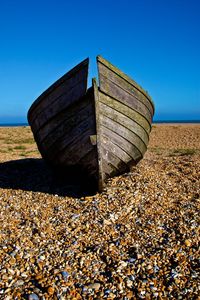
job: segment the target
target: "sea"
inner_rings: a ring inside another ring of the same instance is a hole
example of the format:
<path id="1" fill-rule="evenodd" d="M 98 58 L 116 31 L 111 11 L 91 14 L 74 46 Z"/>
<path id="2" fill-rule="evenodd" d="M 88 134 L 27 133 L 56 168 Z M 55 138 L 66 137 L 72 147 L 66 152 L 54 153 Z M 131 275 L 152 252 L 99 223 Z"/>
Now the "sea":
<path id="1" fill-rule="evenodd" d="M 182 124 L 184 123 L 189 124 L 199 124 L 200 122 L 200 120 L 156 120 L 152 122 L 154 123 L 152 124 L 163 124 L 161 123 L 166 124 L 166 123 L 168 124 L 172 123 L 175 124 L 173 123 Z"/>
<path id="2" fill-rule="evenodd" d="M 29 126 L 29 124 L 27 123 L 0 123 L 0 127 L 20 127 Z"/>
<path id="3" fill-rule="evenodd" d="M 155 120 L 154 122 L 153 120 L 153 124 L 168 124 L 173 123 L 173 124 L 175 123 L 180 124 L 184 123 L 189 124 L 199 124 L 200 122 L 200 120 Z M 27 123 L 0 123 L 0 127 L 20 127 L 29 126 L 29 124 Z"/>

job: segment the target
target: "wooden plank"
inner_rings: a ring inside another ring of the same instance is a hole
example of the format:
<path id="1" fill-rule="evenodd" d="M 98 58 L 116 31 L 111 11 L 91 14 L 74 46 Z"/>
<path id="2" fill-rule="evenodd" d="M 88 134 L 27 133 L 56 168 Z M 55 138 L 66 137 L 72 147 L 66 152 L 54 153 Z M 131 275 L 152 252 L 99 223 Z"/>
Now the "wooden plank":
<path id="1" fill-rule="evenodd" d="M 47 148 L 49 147 L 58 140 L 64 136 L 65 136 L 65 139 L 69 133 L 75 128 L 79 126 L 83 121 L 88 119 L 93 113 L 93 108 L 91 104 L 86 101 L 80 101 L 80 106 L 78 105 L 74 105 L 68 110 L 64 112 L 66 113 L 60 112 L 62 113 L 58 115 L 38 131 L 36 135 L 37 135 L 37 141 L 40 143 L 44 143 Z"/>
<path id="2" fill-rule="evenodd" d="M 102 103 L 100 103 L 100 113 L 105 116 L 109 116 L 109 118 L 113 120 L 131 131 L 141 138 L 141 139 L 145 144 L 147 147 L 149 139 L 149 138 L 145 130 L 133 120 L 121 113 L 117 111 Z"/>
<path id="3" fill-rule="evenodd" d="M 104 165 L 105 163 L 109 165 L 113 168 L 113 169 L 110 175 L 110 176 L 114 176 L 119 175 L 123 173 L 128 172 L 130 170 L 128 165 L 126 164 L 111 151 L 110 151 L 106 148 L 103 147 L 102 150 L 102 160 L 104 161 Z"/>
<path id="4" fill-rule="evenodd" d="M 124 77 L 121 77 L 119 73 L 115 72 L 108 67 L 101 63 L 98 63 L 99 74 L 100 82 L 100 89 L 106 93 L 108 92 L 107 89 L 107 85 L 104 83 L 107 81 L 103 80 L 102 81 L 102 76 L 106 77 L 107 80 L 111 81 L 116 85 L 120 87 L 125 91 L 131 94 L 145 105 L 152 115 L 154 114 L 154 107 L 152 103 L 148 97 L 139 89 L 139 90 L 134 86 L 136 85 L 129 82 L 131 81 L 127 81 Z"/>
<path id="5" fill-rule="evenodd" d="M 131 108 L 112 98 L 99 91 L 99 93 L 100 101 L 108 106 L 121 113 L 125 115 L 136 122 L 137 123 L 146 131 L 146 132 L 148 136 L 151 130 L 151 127 L 148 121 L 140 114 Z"/>
<path id="6" fill-rule="evenodd" d="M 62 111 L 67 109 L 68 108 L 77 101 L 81 99 L 79 98 L 80 94 L 80 90 L 76 89 L 76 86 L 74 89 L 70 90 L 71 91 L 67 94 L 62 95 L 58 100 L 51 105 L 50 104 L 46 110 L 42 110 L 39 114 L 30 124 L 32 128 L 33 131 L 35 132 L 40 129 L 40 128 L 46 124 L 53 118 L 57 115 L 61 113 Z"/>
<path id="7" fill-rule="evenodd" d="M 42 143 L 44 149 L 49 152 L 53 148 L 61 147 L 62 143 L 66 141 L 70 142 L 72 140 L 78 135 L 87 130 L 93 123 L 93 121 L 88 122 L 88 118 L 90 120 L 92 115 L 88 113 L 86 117 L 86 115 L 82 115 L 78 116 L 78 120 L 74 117 L 69 120 L 64 121 L 62 124 L 59 128 L 56 129 L 56 132 L 52 132 L 54 133 L 48 135 Z M 78 125 L 77 121 L 79 121 Z"/>
<path id="8" fill-rule="evenodd" d="M 43 107 L 44 109 L 43 105 L 46 107 L 52 100 L 57 98 L 64 93 L 63 88 L 66 92 L 66 89 L 69 90 L 74 86 L 76 86 L 81 80 L 84 89 L 84 93 L 86 92 L 87 88 L 87 81 L 88 71 L 89 59 L 87 58 L 68 72 L 54 83 L 36 99 L 30 108 L 28 114 L 28 120 L 32 120 L 34 113 L 38 113 Z M 81 91 L 80 97 L 83 95 Z M 43 102 L 47 102 L 44 105 Z"/>
<path id="9" fill-rule="evenodd" d="M 84 170 L 86 170 L 89 175 L 90 173 L 90 176 L 95 177 L 95 178 L 98 183 L 98 162 L 97 151 L 96 147 L 93 147 L 91 151 L 84 156 L 84 157 L 80 159 L 79 163 L 82 167 L 83 165 Z"/>
<path id="10" fill-rule="evenodd" d="M 110 178 L 114 176 L 118 173 L 118 172 L 117 168 L 115 171 L 115 167 L 110 163 L 108 165 L 107 161 L 102 159 L 102 167 L 104 171 L 104 183 L 105 185 L 105 181 Z"/>
<path id="11" fill-rule="evenodd" d="M 104 137 L 111 140 L 113 144 L 118 145 L 118 147 L 119 147 L 130 156 L 131 156 L 134 161 L 136 162 L 140 160 L 143 156 L 143 154 L 139 151 L 135 145 L 134 145 L 129 141 L 125 139 L 121 136 L 111 130 L 110 129 L 103 126 L 101 126 L 101 131 L 102 137 Z"/>
<path id="12" fill-rule="evenodd" d="M 136 89 L 142 93 L 150 102 L 154 109 L 154 104 L 152 100 L 147 91 L 146 91 L 132 79 L 116 67 L 113 65 L 111 63 L 100 56 L 97 56 L 97 63 L 99 68 L 99 65 L 103 65 L 113 72 L 114 73 L 126 81 Z"/>
<path id="13" fill-rule="evenodd" d="M 76 91 L 76 98 L 78 99 L 83 96 L 86 92 L 87 83 L 87 79 L 83 77 L 86 75 L 82 72 L 84 71 L 83 69 L 81 73 L 76 74 L 76 78 L 70 78 L 70 79 L 59 86 L 47 96 L 41 100 L 39 105 L 33 110 L 31 115 L 30 117 L 30 121 L 33 122 L 44 110 L 48 110 L 49 106 L 55 106 L 57 101 L 58 103 L 61 97 L 65 97 L 65 99 L 69 93 L 70 95 Z"/>
<path id="14" fill-rule="evenodd" d="M 52 143 L 49 141 L 51 144 L 43 143 L 42 146 L 43 150 L 44 150 L 48 153 L 48 157 L 52 159 L 53 160 L 55 156 L 59 155 L 59 154 L 63 149 L 68 148 L 68 149 L 72 147 L 75 149 L 77 148 L 82 150 L 79 143 L 80 137 L 88 138 L 88 143 L 90 143 L 91 145 L 90 139 L 90 135 L 94 134 L 94 124 L 93 115 L 88 118 L 84 119 L 79 125 L 75 127 L 70 131 L 65 134 L 58 139 L 57 139 Z"/>
<path id="15" fill-rule="evenodd" d="M 103 137 L 102 135 L 102 147 L 103 147 L 109 151 L 110 152 L 114 152 L 112 153 L 120 159 L 120 160 L 124 162 L 124 163 L 129 165 L 133 159 L 130 155 L 121 148 L 120 147 L 120 146 L 113 143 L 113 141 L 104 135 Z"/>
<path id="16" fill-rule="evenodd" d="M 137 147 L 139 151 L 143 154 L 146 152 L 147 148 L 143 141 L 134 133 L 131 131 L 108 117 L 100 115 L 100 125 L 102 125 L 107 128 L 111 130 L 125 139 L 130 142 Z"/>
<path id="17" fill-rule="evenodd" d="M 102 76 L 101 77 L 101 82 L 103 82 L 104 87 L 106 87 L 104 91 L 106 94 L 117 100 L 140 113 L 142 116 L 146 118 L 146 119 L 149 123 L 151 126 L 152 119 L 152 115 L 145 105 L 136 98 L 135 97 L 135 96 L 125 91 L 118 86 L 116 85 L 112 82 L 108 80 L 107 79 L 106 77 Z"/>
<path id="18" fill-rule="evenodd" d="M 65 99 L 67 106 L 71 105 L 75 101 L 81 98 L 82 97 L 80 96 L 85 94 L 85 85 L 83 81 L 75 85 L 71 88 L 70 89 L 63 84 L 62 88 L 63 92 L 53 98 L 52 99 L 52 94 L 48 97 L 46 98 L 42 101 L 40 106 L 37 106 L 37 107 L 32 114 L 30 118 L 30 122 L 34 123 L 35 121 L 35 119 L 42 118 L 42 115 L 45 110 L 46 113 L 49 109 L 49 108 L 58 106 L 60 102 L 63 99 Z"/>
<path id="19" fill-rule="evenodd" d="M 56 164 L 61 165 L 74 165 L 79 164 L 79 162 L 85 155 L 91 151 L 92 151 L 95 146 L 92 145 L 89 140 L 90 130 L 89 130 L 83 134 L 75 139 L 74 141 L 65 147 L 64 146 L 61 150 L 60 147 L 58 152 L 54 153 L 53 162 L 54 160 Z"/>

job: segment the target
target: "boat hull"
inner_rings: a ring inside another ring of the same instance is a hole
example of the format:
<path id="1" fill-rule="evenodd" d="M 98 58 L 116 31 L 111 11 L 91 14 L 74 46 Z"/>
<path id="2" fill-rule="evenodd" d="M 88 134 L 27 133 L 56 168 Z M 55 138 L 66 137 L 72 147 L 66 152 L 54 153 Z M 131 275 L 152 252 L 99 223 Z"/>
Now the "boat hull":
<path id="1" fill-rule="evenodd" d="M 53 167 L 59 169 L 64 169 L 70 167 L 79 167 L 86 174 L 97 182 L 101 191 L 107 179 L 111 177 L 119 175 L 130 170 L 131 166 L 136 164 L 143 156 L 147 148 L 152 119 L 154 112 L 154 107 L 149 95 L 130 78 L 101 57 L 97 56 L 97 62 L 99 73 L 99 87 L 93 78 L 92 87 L 87 90 L 88 64 L 88 58 L 66 74 L 42 94 L 32 105 L 28 113 L 28 120 L 34 135 L 34 137 L 43 158 Z"/>
<path id="2" fill-rule="evenodd" d="M 136 165 L 139 160 L 140 162 L 146 151 L 149 140 L 149 136 L 151 129 L 151 125 L 154 112 L 154 106 L 150 97 L 138 84 L 107 61 L 101 57 L 97 57 L 97 62 L 99 73 L 99 88 L 94 79 L 93 83 L 95 92 L 97 127 L 97 138 L 98 142 L 97 146 L 99 150 L 99 161 L 100 166 L 99 171 L 99 183 L 101 188 L 107 179 L 113 176 L 119 175 L 130 170 L 131 166 Z"/>

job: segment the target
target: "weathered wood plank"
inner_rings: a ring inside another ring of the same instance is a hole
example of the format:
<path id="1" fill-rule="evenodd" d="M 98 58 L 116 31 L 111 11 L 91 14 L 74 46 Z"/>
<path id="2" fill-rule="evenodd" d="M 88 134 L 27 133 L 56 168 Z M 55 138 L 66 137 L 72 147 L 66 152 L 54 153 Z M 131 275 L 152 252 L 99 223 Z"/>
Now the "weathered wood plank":
<path id="1" fill-rule="evenodd" d="M 85 93 L 87 89 L 87 85 L 88 69 L 89 59 L 87 58 L 68 72 L 54 83 L 36 99 L 30 108 L 28 114 L 28 120 L 32 121 L 34 117 L 35 113 L 37 116 L 38 112 L 39 112 L 47 106 L 53 101 L 58 98 L 64 93 L 71 90 L 72 88 L 78 84 L 82 86 L 81 92 L 79 96 L 80 97 Z M 83 88 L 84 92 L 82 94 L 82 90 Z"/>
<path id="2" fill-rule="evenodd" d="M 136 98 L 144 104 L 150 112 L 152 116 L 154 113 L 154 107 L 152 103 L 146 95 L 142 92 L 135 87 L 136 86 L 132 84 L 119 74 L 115 72 L 114 71 L 103 64 L 102 63 L 98 63 L 100 83 L 100 89 L 105 92 L 107 93 L 107 88 L 108 88 L 104 81 L 102 80 L 102 76 L 106 77 L 107 79 L 116 85 L 120 87 L 127 92 L 132 94 Z"/>
<path id="3" fill-rule="evenodd" d="M 107 161 L 102 159 L 102 167 L 104 171 L 104 181 L 105 181 L 110 178 L 114 176 L 118 173 L 118 170 L 116 169 L 115 168 L 110 162 L 109 165 Z M 104 183 L 105 185 L 105 182 Z"/>
<path id="4" fill-rule="evenodd" d="M 111 152 L 115 155 L 122 161 L 126 164 L 128 164 L 128 166 L 133 159 L 130 155 L 121 148 L 120 147 L 120 146 L 113 143 L 113 141 L 104 135 L 103 137 L 102 135 L 102 146 L 110 152 Z"/>
<path id="5" fill-rule="evenodd" d="M 102 137 L 104 137 L 111 140 L 112 142 L 113 143 L 117 145 L 130 156 L 131 156 L 134 161 L 136 162 L 143 157 L 143 154 L 138 150 L 136 146 L 129 141 L 125 139 L 121 136 L 111 130 L 110 129 L 103 126 L 102 125 L 101 130 Z"/>
<path id="6" fill-rule="evenodd" d="M 131 131 L 113 120 L 112 120 L 108 117 L 100 115 L 100 125 L 102 125 L 107 128 L 111 130 L 122 137 L 130 142 L 137 147 L 139 151 L 143 154 L 146 152 L 147 148 L 143 141 L 137 135 Z"/>
<path id="7" fill-rule="evenodd" d="M 90 116 L 90 117 L 83 120 L 82 123 L 75 127 L 70 131 L 65 134 L 58 139 L 55 136 L 55 141 L 52 143 L 49 139 L 49 143 L 43 143 L 42 146 L 43 150 L 44 150 L 48 153 L 48 157 L 51 157 L 51 159 L 55 159 L 52 157 L 58 156 L 60 152 L 64 149 L 68 149 L 72 147 L 75 151 L 76 148 L 83 150 L 81 151 L 85 150 L 80 148 L 80 143 L 79 141 L 81 136 L 85 137 L 83 138 L 88 138 L 88 143 L 90 143 L 91 145 L 90 139 L 90 135 L 94 134 L 94 129 L 93 125 L 94 123 L 93 116 Z"/>
<path id="8" fill-rule="evenodd" d="M 89 134 L 90 136 L 90 132 L 89 130 L 83 134 L 75 139 L 74 141 L 65 147 L 60 151 L 56 153 L 54 153 L 53 161 L 54 161 L 59 165 L 74 165 L 79 164 L 79 161 L 88 153 L 93 150 L 94 146 L 90 143 Z"/>
<path id="9" fill-rule="evenodd" d="M 131 131 L 140 137 L 147 147 L 149 139 L 149 138 L 145 130 L 139 125 L 134 121 L 128 117 L 121 113 L 117 111 L 102 103 L 100 103 L 100 113 L 105 116 L 109 116 L 109 118 L 123 126 Z"/>
<path id="10" fill-rule="evenodd" d="M 83 96 L 86 92 L 86 80 L 85 80 L 78 78 L 73 79 L 72 77 L 69 82 L 65 82 L 49 95 L 41 100 L 41 104 L 40 106 L 35 108 L 30 117 L 30 119 L 34 124 L 35 118 L 36 120 L 39 116 L 39 115 L 43 113 L 43 111 L 48 111 L 49 107 L 59 105 L 59 102 L 61 98 L 65 98 L 66 101 L 69 101 L 69 104 L 73 103 L 69 96 L 67 95 L 73 95 L 74 100 L 78 99 Z"/>
<path id="11" fill-rule="evenodd" d="M 103 76 L 101 76 L 101 82 L 103 82 L 105 87 L 106 87 L 104 92 L 108 95 L 119 101 L 124 104 L 140 113 L 142 116 L 146 118 L 149 123 L 150 125 L 152 121 L 152 115 L 145 105 L 136 98 L 135 97 L 135 96 L 125 91 L 118 86 L 111 82 L 112 81 L 107 80 L 107 78 Z"/>
<path id="12" fill-rule="evenodd" d="M 79 163 L 82 167 L 83 165 L 84 170 L 86 170 L 89 175 L 90 173 L 90 176 L 95 177 L 97 182 L 98 182 L 98 162 L 97 151 L 96 147 L 93 147 L 92 150 L 83 157 L 80 159 Z"/>
<path id="13" fill-rule="evenodd" d="M 103 103 L 117 111 L 125 115 L 136 122 L 137 123 L 146 131 L 146 132 L 148 136 L 151 130 L 151 127 L 148 121 L 140 114 L 131 108 L 112 98 L 111 98 L 103 93 L 99 92 L 100 100 Z"/>
<path id="14" fill-rule="evenodd" d="M 143 94 L 150 102 L 154 109 L 154 104 L 150 96 L 149 96 L 147 91 L 146 91 L 132 79 L 127 75 L 120 70 L 109 62 L 100 56 L 97 56 L 97 62 L 98 66 L 103 64 L 103 65 L 109 69 L 114 73 L 121 77 L 121 78 L 125 80 L 131 85 Z"/>
<path id="15" fill-rule="evenodd" d="M 112 152 L 110 151 L 106 148 L 102 147 L 102 158 L 104 162 L 104 164 L 106 163 L 112 167 L 113 167 L 112 176 L 115 176 L 129 171 L 129 166 L 126 164 Z"/>
<path id="16" fill-rule="evenodd" d="M 58 101 L 54 102 L 53 104 L 48 106 L 48 109 L 44 110 L 41 111 L 35 119 L 31 122 L 31 126 L 34 132 L 35 132 L 38 130 L 47 123 L 53 118 L 64 110 L 65 110 L 68 108 L 77 101 L 78 101 L 81 99 L 79 98 L 80 94 L 80 90 L 76 90 L 76 86 L 75 88 L 71 90 L 68 94 L 65 94 L 60 97 Z"/>
<path id="17" fill-rule="evenodd" d="M 65 115 L 60 115 L 60 114 L 54 119 L 39 130 L 36 135 L 37 137 L 37 141 L 40 143 L 44 143 L 47 149 L 58 140 L 61 138 L 65 138 L 72 133 L 74 128 L 81 127 L 82 122 L 85 121 L 87 122 L 88 118 L 90 118 L 93 113 L 93 108 L 91 104 L 86 101 L 84 101 L 80 106 L 80 107 L 76 105 L 76 107 L 72 106 L 70 110 L 66 112 L 65 111 Z"/>
<path id="18" fill-rule="evenodd" d="M 51 152 L 51 148 L 55 149 L 62 146 L 62 143 L 71 141 L 78 136 L 83 132 L 87 130 L 91 125 L 92 127 L 93 122 L 91 122 L 91 115 L 88 114 L 86 119 L 81 114 L 80 118 L 78 118 L 80 123 L 75 126 L 73 126 L 74 119 L 69 119 L 73 122 L 70 125 L 70 121 L 63 122 L 62 126 L 56 130 L 58 134 L 53 133 L 48 135 L 42 144 L 44 149 L 50 153 Z M 66 124 L 66 128 L 65 130 L 65 126 Z"/>

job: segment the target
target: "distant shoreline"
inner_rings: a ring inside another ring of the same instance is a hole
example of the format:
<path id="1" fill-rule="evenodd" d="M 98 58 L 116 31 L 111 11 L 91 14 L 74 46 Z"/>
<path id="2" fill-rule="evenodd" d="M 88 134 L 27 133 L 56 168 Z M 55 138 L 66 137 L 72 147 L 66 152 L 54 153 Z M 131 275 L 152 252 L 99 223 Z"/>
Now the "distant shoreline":
<path id="1" fill-rule="evenodd" d="M 161 121 L 160 120 L 156 121 L 153 121 L 153 124 L 199 124 L 200 122 L 200 120 L 165 120 Z"/>
<path id="2" fill-rule="evenodd" d="M 200 120 L 161 120 L 163 121 L 159 120 L 155 120 L 157 121 L 153 121 L 152 125 L 157 125 L 164 124 L 162 125 L 167 124 L 167 125 L 174 124 L 180 124 L 178 125 L 185 124 L 200 124 Z M 25 127 L 30 125 L 27 123 L 0 123 L 0 127 Z"/>
<path id="3" fill-rule="evenodd" d="M 0 127 L 20 127 L 29 126 L 29 124 L 27 123 L 0 123 Z"/>

